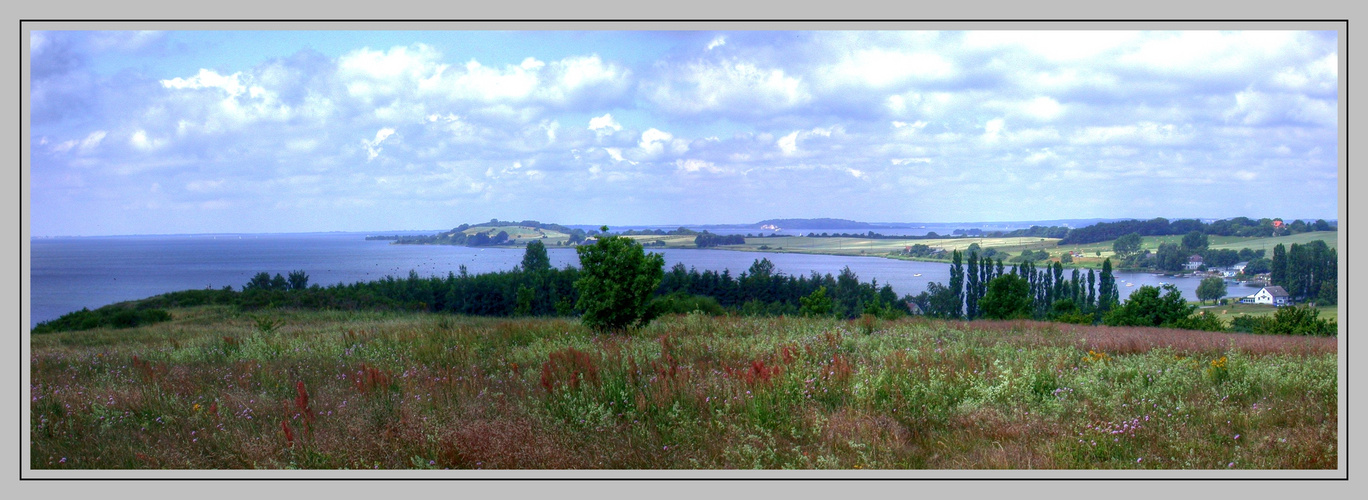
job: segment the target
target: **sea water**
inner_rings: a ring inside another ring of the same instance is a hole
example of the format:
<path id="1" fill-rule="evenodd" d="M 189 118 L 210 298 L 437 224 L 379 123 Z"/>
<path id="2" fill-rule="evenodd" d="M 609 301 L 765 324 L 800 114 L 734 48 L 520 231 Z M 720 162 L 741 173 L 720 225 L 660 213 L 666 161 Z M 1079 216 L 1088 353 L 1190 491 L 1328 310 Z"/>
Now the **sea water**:
<path id="1" fill-rule="evenodd" d="M 366 234 L 396 234 L 396 232 L 369 233 L 234 234 L 48 238 L 30 240 L 30 326 L 74 311 L 181 290 L 232 287 L 237 291 L 258 272 L 286 275 L 295 269 L 308 272 L 310 284 L 330 285 L 408 276 L 410 269 L 422 276 L 445 276 L 463 266 L 472 274 L 510 270 L 522 261 L 523 248 L 477 248 L 443 245 L 397 245 L 385 240 L 365 240 Z M 734 278 L 747 270 L 756 259 L 768 258 L 779 272 L 789 275 L 838 274 L 847 266 L 865 283 L 875 279 L 880 287 L 890 284 L 898 295 L 921 293 L 930 282 L 949 283 L 949 264 L 863 257 L 698 249 L 647 249 L 663 255 L 667 270 L 678 262 L 701 271 L 729 271 Z M 1118 285 L 1122 299 L 1143 285 L 1157 286 L 1162 282 L 1174 283 L 1191 302 L 1200 279 L 1164 277 L 1143 273 L 1117 273 Z M 552 267 L 579 266 L 574 248 L 547 246 Z M 1243 290 L 1232 285 L 1230 295 L 1243 294 Z"/>

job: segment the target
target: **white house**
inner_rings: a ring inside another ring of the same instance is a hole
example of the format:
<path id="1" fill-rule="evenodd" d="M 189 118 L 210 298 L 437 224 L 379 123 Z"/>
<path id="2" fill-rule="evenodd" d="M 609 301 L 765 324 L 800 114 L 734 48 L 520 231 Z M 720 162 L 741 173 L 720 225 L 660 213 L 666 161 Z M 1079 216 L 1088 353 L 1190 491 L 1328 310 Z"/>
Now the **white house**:
<path id="1" fill-rule="evenodd" d="M 1199 254 L 1190 256 L 1186 265 L 1186 269 L 1191 270 L 1195 270 L 1203 265 L 1203 259 Z"/>
<path id="2" fill-rule="evenodd" d="M 1279 306 L 1290 305 L 1292 304 L 1289 294 L 1280 286 L 1269 286 L 1263 288 L 1253 296 L 1253 303 Z"/>

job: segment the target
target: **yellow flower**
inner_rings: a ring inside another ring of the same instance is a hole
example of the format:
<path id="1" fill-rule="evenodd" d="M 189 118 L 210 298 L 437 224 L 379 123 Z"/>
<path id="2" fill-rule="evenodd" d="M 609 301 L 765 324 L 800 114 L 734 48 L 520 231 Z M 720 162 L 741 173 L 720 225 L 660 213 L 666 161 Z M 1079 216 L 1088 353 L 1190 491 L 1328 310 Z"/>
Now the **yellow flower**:
<path id="1" fill-rule="evenodd" d="M 196 412 L 197 412 L 201 409 L 201 405 L 197 403 L 193 405 L 192 410 Z"/>

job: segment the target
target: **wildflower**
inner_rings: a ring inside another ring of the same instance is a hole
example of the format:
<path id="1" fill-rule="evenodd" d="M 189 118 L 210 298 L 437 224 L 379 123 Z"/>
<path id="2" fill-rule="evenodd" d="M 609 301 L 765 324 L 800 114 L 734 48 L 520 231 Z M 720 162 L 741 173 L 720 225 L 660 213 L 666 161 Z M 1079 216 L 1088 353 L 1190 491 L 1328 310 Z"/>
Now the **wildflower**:
<path id="1" fill-rule="evenodd" d="M 1240 438 L 1240 434 L 1236 434 L 1233 439 L 1238 440 Z"/>

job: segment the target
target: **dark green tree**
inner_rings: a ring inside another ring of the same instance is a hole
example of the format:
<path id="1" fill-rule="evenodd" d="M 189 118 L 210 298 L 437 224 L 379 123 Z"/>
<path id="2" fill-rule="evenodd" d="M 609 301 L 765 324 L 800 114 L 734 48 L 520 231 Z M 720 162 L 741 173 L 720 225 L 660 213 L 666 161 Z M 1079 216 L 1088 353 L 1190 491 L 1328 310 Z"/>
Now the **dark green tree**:
<path id="1" fill-rule="evenodd" d="M 273 290 L 284 291 L 289 289 L 289 281 L 283 276 L 278 273 L 272 277 L 269 289 Z"/>
<path id="2" fill-rule="evenodd" d="M 658 254 L 647 254 L 640 245 L 627 237 L 603 235 L 592 245 L 581 245 L 577 249 L 581 265 L 580 276 L 573 284 L 580 294 L 576 307 L 583 312 L 581 319 L 587 327 L 597 330 L 621 330 L 643 324 L 652 295 L 662 279 L 664 259 Z M 608 229 L 605 225 L 601 231 L 606 234 Z"/>
<path id="3" fill-rule="evenodd" d="M 1279 243 L 1274 248 L 1270 268 L 1270 281 L 1272 285 L 1285 287 L 1288 285 L 1287 274 L 1288 266 L 1287 251 L 1283 244 Z"/>
<path id="4" fill-rule="evenodd" d="M 1030 318 L 1032 313 L 1032 301 L 1028 281 L 1014 274 L 1005 274 L 995 278 L 988 283 L 986 294 L 981 302 L 982 316 L 989 319 L 1019 319 Z"/>
<path id="5" fill-rule="evenodd" d="M 1097 308 L 1098 312 L 1104 314 L 1108 312 L 1118 305 L 1119 301 L 1119 291 L 1117 288 L 1115 278 L 1112 273 L 1112 266 L 1109 258 L 1104 260 L 1099 282 L 1097 302 Z"/>
<path id="6" fill-rule="evenodd" d="M 1103 319 L 1104 324 L 1111 326 L 1135 326 L 1176 327 L 1178 323 L 1189 317 L 1196 310 L 1196 306 L 1188 304 L 1174 285 L 1168 284 L 1162 286 L 1163 292 L 1162 296 L 1160 288 L 1149 286 L 1142 286 L 1130 295 L 1124 304 L 1108 313 Z"/>
<path id="7" fill-rule="evenodd" d="M 296 270 L 289 273 L 287 278 L 288 284 L 290 290 L 303 290 L 307 288 L 308 284 L 308 276 L 306 272 L 302 270 Z"/>
<path id="8" fill-rule="evenodd" d="M 1194 230 L 1188 233 L 1182 238 L 1181 243 L 1183 250 L 1190 253 L 1200 252 L 1207 249 L 1209 241 L 1207 235 L 1199 231 Z"/>
<path id="9" fill-rule="evenodd" d="M 1223 278 L 1217 277 L 1208 277 L 1201 281 L 1196 291 L 1197 297 L 1204 302 L 1208 300 L 1218 300 L 1224 297 L 1227 293 L 1227 286 Z"/>
<path id="10" fill-rule="evenodd" d="M 1131 233 L 1116 239 L 1113 244 L 1113 250 L 1119 258 L 1123 259 L 1132 254 L 1140 250 L 1142 243 L 1142 238 L 1140 234 L 1136 233 Z"/>
<path id="11" fill-rule="evenodd" d="M 539 272 L 547 270 L 551 268 L 549 257 L 545 245 L 539 240 L 534 240 L 527 244 L 523 258 L 520 266 L 523 271 L 532 272 Z"/>
<path id="12" fill-rule="evenodd" d="M 820 286 L 809 295 L 800 298 L 800 314 L 807 317 L 827 317 L 832 315 L 833 305 L 833 300 L 826 296 L 826 286 Z"/>
<path id="13" fill-rule="evenodd" d="M 952 251 L 952 261 L 949 288 L 953 294 L 955 302 L 949 312 L 949 317 L 955 319 L 963 318 L 964 277 L 964 268 L 962 262 L 962 255 L 958 250 Z"/>
<path id="14" fill-rule="evenodd" d="M 965 318 L 971 320 L 976 318 L 978 314 L 978 290 L 980 281 L 979 266 L 979 258 L 977 254 L 972 252 L 968 254 L 967 271 L 967 282 L 965 298 L 966 305 L 965 310 Z"/>

